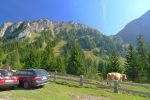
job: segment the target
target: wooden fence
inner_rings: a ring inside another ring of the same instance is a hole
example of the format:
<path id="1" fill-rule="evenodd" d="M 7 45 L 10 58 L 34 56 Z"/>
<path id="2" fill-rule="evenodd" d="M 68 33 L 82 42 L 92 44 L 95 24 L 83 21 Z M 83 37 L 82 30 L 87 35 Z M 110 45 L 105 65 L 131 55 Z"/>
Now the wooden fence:
<path id="1" fill-rule="evenodd" d="M 57 81 L 59 80 L 74 82 L 81 86 L 86 85 L 90 85 L 105 89 L 113 89 L 115 93 L 118 93 L 119 91 L 123 91 L 127 92 L 141 95 L 150 96 L 150 85 L 147 85 L 135 83 L 121 82 L 120 82 L 116 80 L 112 81 L 102 80 L 94 79 L 86 78 L 85 79 L 83 75 L 77 76 L 75 75 L 65 74 L 54 72 L 50 72 L 51 77 L 51 81 Z M 131 86 L 144 88 L 149 90 L 147 91 L 141 91 L 133 90 L 131 87 L 130 89 L 123 87 L 122 86 Z M 110 86 L 105 83 L 109 82 L 113 83 L 113 86 Z M 121 85 L 121 88 L 120 86 Z"/>

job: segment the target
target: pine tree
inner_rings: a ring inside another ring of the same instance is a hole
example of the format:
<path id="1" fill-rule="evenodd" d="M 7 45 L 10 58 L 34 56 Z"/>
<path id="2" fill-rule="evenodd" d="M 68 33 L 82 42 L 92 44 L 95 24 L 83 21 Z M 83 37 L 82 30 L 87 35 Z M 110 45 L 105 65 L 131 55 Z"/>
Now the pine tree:
<path id="1" fill-rule="evenodd" d="M 69 60 L 69 63 L 67 68 L 67 72 L 71 74 L 82 75 L 80 74 L 85 74 L 85 69 L 84 58 L 85 60 L 84 55 L 80 46 L 74 41 L 70 44 L 72 44 L 71 47 L 72 45 L 71 52 L 71 56 Z"/>
<path id="2" fill-rule="evenodd" d="M 86 66 L 84 71 L 86 72 L 84 72 L 86 77 L 91 78 L 97 78 L 98 76 L 98 66 L 97 62 L 94 61 L 90 58 L 86 58 L 85 61 L 85 66 Z"/>
<path id="3" fill-rule="evenodd" d="M 64 60 L 64 57 L 62 55 L 60 58 L 60 56 L 56 58 L 56 68 L 55 66 L 56 71 L 63 73 L 66 73 L 66 68 Z"/>
<path id="4" fill-rule="evenodd" d="M 118 54 L 114 51 L 113 51 L 111 56 L 110 59 L 110 71 L 113 72 L 120 72 L 121 74 L 122 70 L 120 63 Z"/>
<path id="5" fill-rule="evenodd" d="M 129 45 L 128 50 L 126 57 L 126 72 L 129 80 L 136 81 L 137 81 L 138 77 L 138 67 L 137 56 L 137 52 L 135 48 L 131 45 Z"/>
<path id="6" fill-rule="evenodd" d="M 148 48 L 142 35 L 139 35 L 137 39 L 137 47 L 138 45 L 137 49 L 140 57 L 141 57 L 142 61 L 145 65 L 149 62 L 147 62 L 148 54 Z"/>
<path id="7" fill-rule="evenodd" d="M 41 52 L 35 48 L 33 46 L 32 48 L 28 50 L 28 54 L 26 56 L 24 60 L 24 65 L 25 63 L 24 68 L 28 68 L 26 69 L 31 68 L 40 68 L 41 64 L 40 61 L 41 63 Z"/>
<path id="8" fill-rule="evenodd" d="M 4 57 L 4 52 L 2 48 L 0 46 L 0 66 L 1 68 L 3 64 L 2 64 Z"/>
<path id="9" fill-rule="evenodd" d="M 56 63 L 56 61 L 54 57 L 53 50 L 50 44 L 48 43 L 45 49 L 42 54 L 41 63 L 42 68 L 47 69 L 45 70 L 55 71 L 56 69 L 55 70 L 56 65 L 55 61 Z"/>
<path id="10" fill-rule="evenodd" d="M 15 50 L 7 54 L 6 59 L 5 65 L 8 66 L 9 66 L 13 69 L 21 69 L 20 56 L 18 52 L 18 50 L 19 49 Z"/>
<path id="11" fill-rule="evenodd" d="M 137 39 L 137 48 L 139 56 L 139 63 L 140 61 L 138 70 L 139 72 L 139 78 L 140 80 L 138 81 L 144 82 L 150 78 L 146 76 L 149 76 L 147 74 L 150 72 L 147 72 L 149 64 L 148 66 L 148 49 L 146 48 L 148 48 L 142 35 L 139 35 Z"/>
<path id="12" fill-rule="evenodd" d="M 149 50 L 148 60 L 149 66 L 148 64 L 147 71 L 147 75 L 148 79 L 147 82 L 150 83 L 150 52 Z"/>

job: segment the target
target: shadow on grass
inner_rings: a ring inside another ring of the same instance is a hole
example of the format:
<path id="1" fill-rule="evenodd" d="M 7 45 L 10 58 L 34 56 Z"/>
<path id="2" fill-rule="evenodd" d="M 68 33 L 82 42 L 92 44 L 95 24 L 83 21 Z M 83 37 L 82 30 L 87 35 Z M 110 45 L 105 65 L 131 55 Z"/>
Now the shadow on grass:
<path id="1" fill-rule="evenodd" d="M 39 87 L 34 87 L 27 89 L 22 88 L 24 87 L 18 87 L 14 88 L 10 87 L 0 87 L 0 92 L 6 91 L 19 90 L 23 90 L 27 91 L 25 90 L 30 91 L 40 89 L 44 87 L 45 86 L 37 86 Z"/>

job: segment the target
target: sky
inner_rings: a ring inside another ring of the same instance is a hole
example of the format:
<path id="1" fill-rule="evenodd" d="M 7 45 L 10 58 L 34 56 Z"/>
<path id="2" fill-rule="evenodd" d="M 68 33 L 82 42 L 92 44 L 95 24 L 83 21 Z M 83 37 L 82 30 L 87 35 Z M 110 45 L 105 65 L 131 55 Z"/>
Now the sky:
<path id="1" fill-rule="evenodd" d="M 28 21 L 32 21 L 37 20 L 43 18 L 47 18 L 52 21 L 68 21 L 72 20 L 78 23 L 84 24 L 92 27 L 97 29 L 101 32 L 106 35 L 113 35 L 117 33 L 127 24 L 131 21 L 139 17 L 149 10 L 150 8 L 150 0 L 0 0 L 0 25 L 1 25 L 5 22 L 9 22 Z"/>

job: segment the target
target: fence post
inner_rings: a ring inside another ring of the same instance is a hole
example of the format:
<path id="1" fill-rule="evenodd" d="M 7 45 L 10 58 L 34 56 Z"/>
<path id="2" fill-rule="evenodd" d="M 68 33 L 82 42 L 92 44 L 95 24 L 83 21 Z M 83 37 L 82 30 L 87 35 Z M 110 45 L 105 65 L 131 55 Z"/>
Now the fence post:
<path id="1" fill-rule="evenodd" d="M 57 70 L 54 74 L 54 81 L 56 81 L 57 77 Z"/>
<path id="2" fill-rule="evenodd" d="M 118 93 L 118 80 L 115 80 L 114 83 L 114 92 L 117 93 Z"/>
<path id="3" fill-rule="evenodd" d="M 83 75 L 80 75 L 80 86 L 83 86 Z"/>

